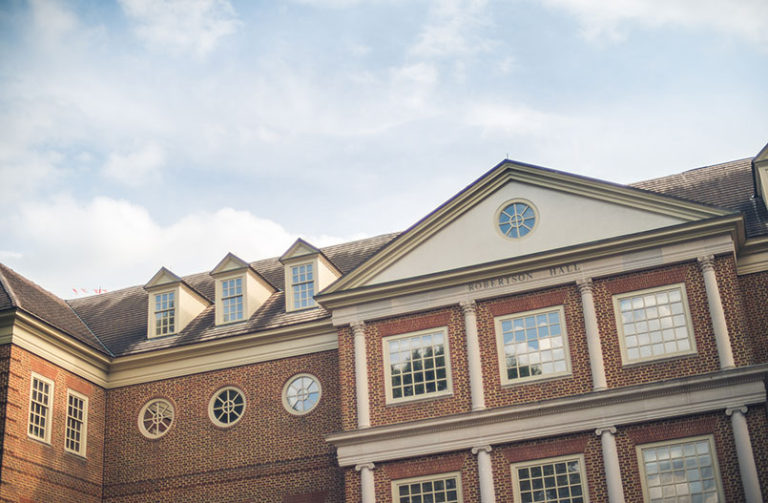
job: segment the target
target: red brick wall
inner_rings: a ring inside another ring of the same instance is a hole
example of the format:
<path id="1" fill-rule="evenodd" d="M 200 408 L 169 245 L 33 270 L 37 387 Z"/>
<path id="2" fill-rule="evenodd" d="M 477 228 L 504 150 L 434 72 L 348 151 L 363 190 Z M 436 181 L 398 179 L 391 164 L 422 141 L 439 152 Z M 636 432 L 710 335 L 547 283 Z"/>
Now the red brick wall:
<path id="1" fill-rule="evenodd" d="M 548 290 L 491 300 L 478 302 L 476 311 L 485 393 L 486 407 L 495 407 L 530 402 L 588 392 L 592 387 L 580 294 L 574 285 L 570 285 Z M 502 386 L 496 330 L 494 317 L 550 307 L 564 305 L 568 348 L 570 355 L 572 374 L 569 376 Z"/>
<path id="2" fill-rule="evenodd" d="M 463 499 L 464 503 L 480 503 L 476 457 L 469 451 L 460 451 L 462 452 L 435 455 L 377 464 L 374 470 L 376 502 L 385 502 L 392 501 L 392 484 L 394 480 L 425 476 L 451 472 L 460 472 Z M 354 499 L 348 499 L 347 503 L 359 501 L 359 495 Z"/>
<path id="3" fill-rule="evenodd" d="M 748 337 L 752 342 L 752 346 L 755 363 L 768 363 L 768 272 L 763 272 L 738 277 L 743 301 L 745 316 L 749 329 Z"/>
<path id="4" fill-rule="evenodd" d="M 323 492 L 329 502 L 340 501 L 343 491 L 342 471 L 337 467 L 333 450 L 324 440 L 324 435 L 340 430 L 340 412 L 337 357 L 336 351 L 323 352 L 132 386 L 109 391 L 104 500 L 110 502 L 176 501 L 201 502 L 278 501 L 288 497 Z M 318 408 L 303 416 L 290 415 L 282 405 L 282 387 L 292 375 L 305 372 L 318 376 L 323 392 Z M 227 385 L 238 386 L 246 395 L 246 408 L 242 419 L 229 429 L 215 427 L 208 417 L 208 402 L 218 389 Z M 166 397 L 175 404 L 176 420 L 166 435 L 156 440 L 147 440 L 137 429 L 138 412 L 148 400 L 156 397 Z"/>
<path id="5" fill-rule="evenodd" d="M 459 305 L 449 308 L 368 323 L 365 328 L 369 379 L 369 393 L 371 426 L 377 426 L 465 412 L 471 410 L 464 328 L 464 317 Z M 383 337 L 444 326 L 448 326 L 448 339 L 453 391 L 451 395 L 386 405 L 386 396 L 383 349 Z"/>
<path id="6" fill-rule="evenodd" d="M 743 501 L 743 494 L 730 421 L 723 411 L 722 412 L 686 418 L 680 418 L 619 428 L 616 438 L 626 501 L 642 501 L 642 489 L 636 447 L 643 444 L 713 434 L 725 500 L 730 502 Z M 768 445 L 757 446 L 764 452 Z"/>
<path id="7" fill-rule="evenodd" d="M 357 425 L 357 409 L 355 375 L 354 340 L 350 327 L 341 327 L 338 331 L 338 356 L 340 395 L 340 409 L 342 421 L 342 430 L 347 431 L 356 429 Z"/>
<path id="8" fill-rule="evenodd" d="M 0 501 L 13 501 L 77 503 L 100 502 L 103 467 L 103 439 L 106 397 L 103 389 L 16 346 L 11 346 L 9 363 L 7 408 L 2 461 L 2 483 L 0 487 Z M 50 445 L 33 439 L 27 436 L 31 371 L 54 381 L 51 441 Z M 71 389 L 89 397 L 86 452 L 86 458 L 64 451 L 67 398 L 67 389 Z"/>
<path id="9" fill-rule="evenodd" d="M 496 446 L 492 452 L 497 503 L 514 503 L 514 494 L 511 467 L 514 463 L 550 458 L 574 454 L 583 454 L 585 463 L 587 487 L 590 501 L 595 502 L 607 501 L 605 478 L 600 439 L 592 432 L 582 432 L 569 435 Z"/>
<path id="10" fill-rule="evenodd" d="M 595 280 L 593 292 L 597 314 L 607 381 L 609 387 L 625 386 L 717 371 L 720 367 L 702 275 L 697 263 L 690 263 Z M 657 287 L 681 282 L 685 284 L 697 350 L 695 354 L 658 361 L 644 362 L 622 367 L 621 352 L 612 296 L 617 294 Z M 724 303 L 724 309 L 732 309 L 733 305 Z M 738 357 L 743 362 L 743 354 Z"/>
<path id="11" fill-rule="evenodd" d="M 3 451 L 6 416 L 9 375 L 11 348 L 10 344 L 0 346 L 0 484 L 2 483 L 3 477 Z"/>

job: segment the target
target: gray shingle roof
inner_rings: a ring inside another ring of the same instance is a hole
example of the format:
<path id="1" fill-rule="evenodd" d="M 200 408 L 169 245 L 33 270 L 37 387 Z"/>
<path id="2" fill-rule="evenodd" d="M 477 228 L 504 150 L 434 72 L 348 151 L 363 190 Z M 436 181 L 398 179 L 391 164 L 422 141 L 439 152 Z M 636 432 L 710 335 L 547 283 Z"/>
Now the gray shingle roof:
<path id="1" fill-rule="evenodd" d="M 104 354 L 109 354 L 105 347 L 94 335 L 73 310 L 65 301 L 4 265 L 0 263 L 0 310 L 17 308 L 21 309 L 92 348 Z"/>
<path id="2" fill-rule="evenodd" d="M 67 301 L 106 346 L 116 355 L 125 355 L 243 334 L 323 319 L 330 316 L 328 312 L 321 308 L 285 313 L 283 265 L 276 258 L 254 261 L 250 265 L 268 281 L 281 290 L 273 294 L 246 322 L 219 326 L 215 325 L 213 305 L 209 307 L 177 335 L 152 339 L 146 337 L 148 313 L 148 295 L 142 286 L 136 286 L 99 295 Z M 367 239 L 321 248 L 322 253 L 345 275 L 394 238 L 398 234 L 388 234 Z M 207 272 L 186 276 L 183 280 L 213 303 L 215 282 Z"/>
<path id="3" fill-rule="evenodd" d="M 750 158 L 739 160 L 703 167 L 664 177 L 633 183 L 631 186 L 671 196 L 742 212 L 745 217 L 746 234 L 749 238 L 768 234 L 768 211 L 762 201 L 754 197 L 754 185 Z"/>

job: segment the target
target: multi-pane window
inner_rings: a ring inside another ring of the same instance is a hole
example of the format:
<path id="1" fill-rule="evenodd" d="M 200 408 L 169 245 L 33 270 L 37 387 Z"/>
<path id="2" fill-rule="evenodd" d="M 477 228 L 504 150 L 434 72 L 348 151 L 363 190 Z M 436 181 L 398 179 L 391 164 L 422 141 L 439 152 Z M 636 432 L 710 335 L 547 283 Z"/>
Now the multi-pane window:
<path id="1" fill-rule="evenodd" d="M 584 503 L 588 502 L 583 456 L 571 456 L 514 464 L 512 468 L 515 494 L 515 500 L 524 503 L 542 502 L 551 503 Z"/>
<path id="2" fill-rule="evenodd" d="M 160 398 L 148 401 L 142 408 L 139 414 L 138 421 L 138 425 L 141 432 L 145 437 L 152 439 L 158 438 L 166 434 L 173 424 L 175 414 L 173 405 L 167 400 Z"/>
<path id="3" fill-rule="evenodd" d="M 314 376 L 310 374 L 299 374 L 287 382 L 284 388 L 283 395 L 283 404 L 290 413 L 298 415 L 305 414 L 313 410 L 320 400 L 321 392 L 321 388 L 319 380 Z"/>
<path id="4" fill-rule="evenodd" d="M 166 335 L 175 333 L 175 292 L 171 291 L 155 295 L 155 306 L 154 310 L 155 320 L 155 335 L 158 336 Z"/>
<path id="5" fill-rule="evenodd" d="M 76 454 L 85 455 L 87 428 L 87 418 L 88 398 L 69 390 L 67 396 L 67 410 L 65 440 L 65 449 Z"/>
<path id="6" fill-rule="evenodd" d="M 448 360 L 446 329 L 435 329 L 418 333 L 389 337 L 384 340 L 384 350 L 386 366 L 388 399 L 394 401 L 418 398 L 423 396 L 436 395 L 450 393 L 450 371 Z"/>
<path id="7" fill-rule="evenodd" d="M 243 319 L 243 301 L 242 278 L 234 278 L 221 281 L 221 291 L 222 299 L 221 303 L 222 311 L 222 322 L 226 323 L 241 320 Z"/>
<path id="8" fill-rule="evenodd" d="M 512 383 L 527 379 L 533 379 L 569 373 L 570 367 L 564 323 L 563 309 L 559 307 L 532 312 L 523 313 L 495 319 L 499 343 L 502 383 Z"/>
<path id="9" fill-rule="evenodd" d="M 460 477 L 457 472 L 456 474 L 449 474 L 417 478 L 401 480 L 397 480 L 393 482 L 393 501 L 397 503 L 425 503 L 429 502 L 436 503 L 460 503 L 462 499 L 460 483 Z"/>
<path id="10" fill-rule="evenodd" d="M 209 403 L 209 417 L 216 425 L 224 427 L 232 426 L 242 418 L 246 406 L 244 394 L 238 388 L 229 386 L 221 389 L 212 397 Z"/>
<path id="11" fill-rule="evenodd" d="M 50 380 L 37 375 L 33 374 L 31 378 L 28 432 L 30 437 L 46 442 L 50 442 L 51 424 L 51 414 L 54 383 Z"/>
<path id="12" fill-rule="evenodd" d="M 713 447 L 712 437 L 699 437 L 647 445 L 638 447 L 639 460 L 643 475 L 643 488 L 646 502 L 652 503 L 673 502 L 692 502 L 715 503 L 724 501 Z"/>
<path id="13" fill-rule="evenodd" d="M 671 286 L 621 295 L 614 297 L 617 317 L 621 334 L 622 347 L 625 363 L 655 359 L 696 352 L 684 285 L 679 284 Z"/>
<path id="14" fill-rule="evenodd" d="M 293 305 L 294 309 L 299 309 L 314 306 L 314 276 L 312 263 L 308 263 L 294 266 L 291 269 L 292 283 Z"/>

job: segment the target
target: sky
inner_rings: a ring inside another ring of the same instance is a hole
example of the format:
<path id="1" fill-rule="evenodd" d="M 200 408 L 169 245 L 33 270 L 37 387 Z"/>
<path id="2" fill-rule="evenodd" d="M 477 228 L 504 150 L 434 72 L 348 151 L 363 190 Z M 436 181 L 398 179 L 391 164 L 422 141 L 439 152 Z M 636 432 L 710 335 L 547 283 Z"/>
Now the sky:
<path id="1" fill-rule="evenodd" d="M 146 283 L 162 265 L 180 275 L 211 270 L 229 251 L 248 261 L 280 255 L 300 236 L 317 247 L 406 229 L 505 158 L 625 184 L 756 154 L 768 139 L 768 0 L 539 0 L 473 1 L 369 0 L 118 0 L 114 1 L 0 0 L 0 261 L 61 297 L 69 298 Z"/>

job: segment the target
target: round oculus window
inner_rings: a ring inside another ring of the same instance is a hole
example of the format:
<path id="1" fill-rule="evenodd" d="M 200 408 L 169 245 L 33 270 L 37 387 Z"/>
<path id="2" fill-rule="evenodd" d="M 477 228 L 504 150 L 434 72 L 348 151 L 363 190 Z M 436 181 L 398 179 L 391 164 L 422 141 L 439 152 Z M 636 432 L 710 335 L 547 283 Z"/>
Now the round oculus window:
<path id="1" fill-rule="evenodd" d="M 296 415 L 302 415 L 308 413 L 316 407 L 320 399 L 322 392 L 319 380 L 314 376 L 310 374 L 298 374 L 290 379 L 283 388 L 283 403 L 287 411 Z"/>
<path id="2" fill-rule="evenodd" d="M 498 217 L 498 227 L 500 231 L 505 237 L 512 238 L 521 238 L 529 234 L 535 226 L 537 221 L 537 216 L 535 211 L 529 203 L 521 201 L 516 201 L 505 205 L 499 212 Z"/>
<path id="3" fill-rule="evenodd" d="M 144 436 L 151 439 L 156 439 L 161 437 L 166 434 L 171 427 L 175 417 L 173 405 L 168 401 L 164 399 L 153 399 L 146 403 L 142 408 L 138 417 L 138 425 L 139 429 Z"/>
<path id="4" fill-rule="evenodd" d="M 237 387 L 228 386 L 217 391 L 211 399 L 209 405 L 209 416 L 212 422 L 218 426 L 225 427 L 229 427 L 234 425 L 242 418 L 246 405 L 244 394 Z"/>

